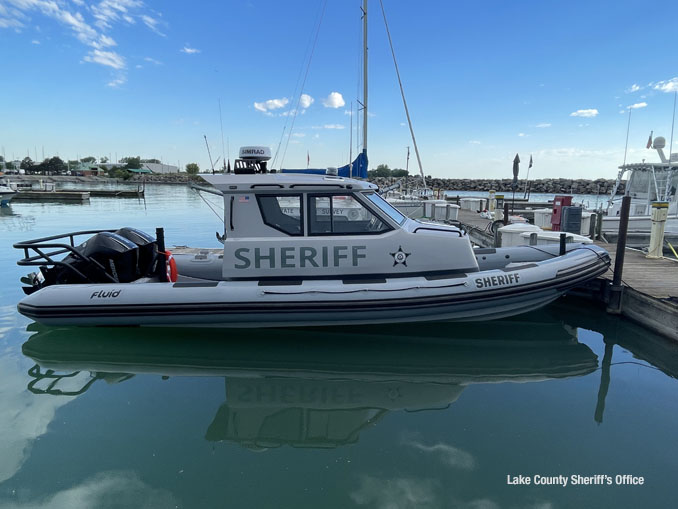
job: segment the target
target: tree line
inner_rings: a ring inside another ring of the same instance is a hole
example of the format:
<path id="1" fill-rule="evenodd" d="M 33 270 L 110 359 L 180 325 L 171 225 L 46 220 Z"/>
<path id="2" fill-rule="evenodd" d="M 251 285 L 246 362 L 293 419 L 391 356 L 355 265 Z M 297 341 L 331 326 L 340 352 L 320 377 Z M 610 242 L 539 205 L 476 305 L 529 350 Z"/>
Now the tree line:
<path id="1" fill-rule="evenodd" d="M 368 178 L 389 177 L 393 177 L 397 178 L 406 177 L 409 175 L 409 171 L 402 169 L 390 169 L 387 164 L 379 164 L 376 169 L 368 170 Z"/>

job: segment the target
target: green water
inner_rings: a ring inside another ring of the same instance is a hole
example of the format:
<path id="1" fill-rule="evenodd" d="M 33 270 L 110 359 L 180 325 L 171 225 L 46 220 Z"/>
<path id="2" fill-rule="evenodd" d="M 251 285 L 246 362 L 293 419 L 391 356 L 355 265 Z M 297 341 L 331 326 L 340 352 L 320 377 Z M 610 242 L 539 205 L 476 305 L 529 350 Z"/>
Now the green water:
<path id="1" fill-rule="evenodd" d="M 323 329 L 247 330 L 103 328 L 43 328 L 17 314 L 15 306 L 22 295 L 17 279 L 27 271 L 14 265 L 19 253 L 11 248 L 12 242 L 72 230 L 132 225 L 150 232 L 164 225 L 168 243 L 217 247 L 214 232 L 220 229 L 219 220 L 197 196 L 183 187 L 148 187 L 146 200 L 93 199 L 86 205 L 16 203 L 0 211 L 0 507 L 258 507 L 325 508 L 672 507 L 676 501 L 678 396 L 678 349 L 632 323 L 613 319 L 589 304 L 565 299 L 537 313 L 485 324 L 435 324 Z M 508 485 L 507 476 L 591 476 L 610 475 L 612 485 Z M 615 475 L 643 476 L 644 485 L 617 485 Z"/>

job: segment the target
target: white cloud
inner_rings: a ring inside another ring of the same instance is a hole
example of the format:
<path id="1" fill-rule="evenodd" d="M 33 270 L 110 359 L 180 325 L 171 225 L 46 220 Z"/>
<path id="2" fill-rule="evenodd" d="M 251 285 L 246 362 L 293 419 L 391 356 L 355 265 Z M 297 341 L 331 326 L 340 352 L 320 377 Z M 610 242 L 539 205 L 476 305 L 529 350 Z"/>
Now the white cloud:
<path id="1" fill-rule="evenodd" d="M 89 6 L 82 0 L 73 0 L 69 3 L 63 0 L 10 0 L 0 2 L 0 28 L 21 28 L 34 19 L 30 14 L 35 12 L 66 26 L 81 43 L 91 48 L 82 60 L 113 68 L 116 72 L 110 84 L 120 84 L 127 79 L 122 73 L 126 68 L 125 58 L 117 53 L 103 50 L 117 45 L 115 39 L 106 32 L 112 30 L 116 23 L 125 22 L 132 25 L 138 17 L 153 31 L 160 33 L 157 28 L 158 23 L 157 19 L 141 11 L 146 8 L 142 0 L 102 0 Z M 33 29 L 40 32 L 39 25 L 33 24 Z M 32 44 L 40 44 L 35 39 Z"/>
<path id="2" fill-rule="evenodd" d="M 596 117 L 599 113 L 600 112 L 596 109 L 580 109 L 573 112 L 569 115 L 572 117 L 587 117 L 585 118 Z"/>
<path id="3" fill-rule="evenodd" d="M 537 128 L 548 128 L 552 126 L 552 124 L 550 123 L 541 123 L 534 126 Z"/>
<path id="4" fill-rule="evenodd" d="M 156 65 L 162 65 L 164 64 L 160 61 L 150 57 L 146 57 L 145 56 L 144 61 L 155 64 Z"/>
<path id="5" fill-rule="evenodd" d="M 194 54 L 199 53 L 202 51 L 201 50 L 194 48 L 192 48 L 186 45 L 179 51 L 188 54 Z"/>
<path id="6" fill-rule="evenodd" d="M 119 73 L 110 80 L 107 84 L 107 86 L 114 88 L 116 88 L 126 83 L 127 79 L 127 75 L 124 73 Z"/>
<path id="7" fill-rule="evenodd" d="M 159 35 L 164 37 L 166 35 L 159 30 L 158 26 L 160 21 L 148 15 L 145 14 L 140 16 L 144 24 L 154 32 Z"/>
<path id="8" fill-rule="evenodd" d="M 524 133 L 520 132 L 522 133 L 518 133 L 518 136 L 521 137 L 525 137 L 529 136 L 528 134 Z"/>
<path id="9" fill-rule="evenodd" d="M 405 441 L 403 444 L 438 457 L 440 461 L 451 467 L 458 468 L 464 470 L 471 470 L 475 468 L 476 464 L 475 460 L 471 454 L 467 452 L 442 442 L 429 446 L 417 441 Z"/>
<path id="10" fill-rule="evenodd" d="M 638 91 L 641 90 L 642 87 L 637 84 L 634 83 L 632 86 L 625 90 L 626 93 L 633 93 Z"/>
<path id="11" fill-rule="evenodd" d="M 629 109 L 639 109 L 647 107 L 647 103 L 645 102 L 639 102 L 641 103 L 636 103 L 627 107 Z"/>
<path id="12" fill-rule="evenodd" d="M 43 498 L 12 497 L 12 499 L 0 499 L 0 505 L 6 509 L 36 509 L 59 508 L 82 509 L 94 507 L 101 507 L 112 504 L 122 507 L 141 507 L 152 509 L 170 507 L 178 507 L 179 501 L 170 491 L 153 487 L 143 482 L 136 473 L 129 472 L 108 471 L 97 474 L 74 486 L 48 494 Z"/>
<path id="13" fill-rule="evenodd" d="M 118 46 L 115 40 L 109 36 L 102 33 L 96 41 L 92 41 L 91 46 L 95 47 L 95 48 L 99 49 L 107 47 Z"/>
<path id="14" fill-rule="evenodd" d="M 314 98 L 307 94 L 302 94 L 300 98 L 300 107 L 303 109 L 309 108 L 314 101 Z"/>
<path id="15" fill-rule="evenodd" d="M 344 125 L 340 124 L 325 124 L 321 126 L 312 126 L 312 129 L 344 129 L 345 127 Z"/>
<path id="16" fill-rule="evenodd" d="M 40 41 L 35 39 L 30 42 L 35 45 L 40 45 Z"/>
<path id="17" fill-rule="evenodd" d="M 436 507 L 442 507 L 442 501 L 438 492 L 440 487 L 439 482 L 431 479 L 406 478 L 406 477 L 382 479 L 364 474 L 360 480 L 360 487 L 350 493 L 350 497 L 356 505 L 373 507 L 377 509 L 428 509 Z"/>
<path id="18" fill-rule="evenodd" d="M 657 82 L 653 87 L 656 91 L 657 90 L 668 93 L 671 92 L 678 92 L 678 77 L 674 77 L 673 79 L 667 80 Z"/>
<path id="19" fill-rule="evenodd" d="M 104 51 L 97 49 L 95 49 L 90 51 L 88 55 L 84 57 L 84 61 L 98 64 L 110 67 L 117 70 L 125 69 L 125 59 L 120 55 L 115 52 L 109 51 Z"/>
<path id="20" fill-rule="evenodd" d="M 91 5 L 90 9 L 94 17 L 97 21 L 95 23 L 100 29 L 110 29 L 113 23 L 123 20 L 129 23 L 134 23 L 134 20 L 130 14 L 130 10 L 136 9 L 143 6 L 143 2 L 136 0 L 103 0 L 95 5 Z"/>
<path id="21" fill-rule="evenodd" d="M 325 107 L 330 108 L 339 108 L 345 106 L 345 101 L 341 93 L 332 91 L 327 98 L 323 99 L 322 103 Z"/>
<path id="22" fill-rule="evenodd" d="M 306 136 L 305 133 L 293 133 L 292 137 L 293 136 L 296 137 L 301 138 Z"/>
<path id="23" fill-rule="evenodd" d="M 272 110 L 281 109 L 289 103 L 289 99 L 285 97 L 278 99 L 270 99 L 263 102 L 254 102 L 254 108 L 258 111 L 268 113 Z"/>

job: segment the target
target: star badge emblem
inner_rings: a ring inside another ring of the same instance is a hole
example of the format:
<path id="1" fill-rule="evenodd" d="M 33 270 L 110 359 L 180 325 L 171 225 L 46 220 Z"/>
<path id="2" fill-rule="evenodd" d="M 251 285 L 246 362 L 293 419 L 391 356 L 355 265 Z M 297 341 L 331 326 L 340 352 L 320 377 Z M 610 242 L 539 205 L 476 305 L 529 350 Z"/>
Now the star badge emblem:
<path id="1" fill-rule="evenodd" d="M 396 252 L 390 253 L 394 260 L 393 266 L 401 264 L 407 267 L 407 259 L 412 253 L 407 253 L 403 251 L 402 246 L 399 246 L 399 248 Z"/>

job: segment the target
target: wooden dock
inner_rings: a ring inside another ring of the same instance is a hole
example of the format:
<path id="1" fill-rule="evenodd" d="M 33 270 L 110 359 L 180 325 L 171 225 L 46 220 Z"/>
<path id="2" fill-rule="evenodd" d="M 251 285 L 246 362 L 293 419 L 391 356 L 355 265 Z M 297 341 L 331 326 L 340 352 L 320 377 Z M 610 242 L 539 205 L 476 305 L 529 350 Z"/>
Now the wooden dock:
<path id="1" fill-rule="evenodd" d="M 648 259 L 641 250 L 626 248 L 622 278 L 623 287 L 621 315 L 665 336 L 678 341 L 678 260 L 666 257 L 659 259 Z M 490 220 L 481 218 L 477 213 L 465 210 L 459 210 L 459 219 L 474 243 L 486 247 L 494 247 L 494 236 L 489 230 Z M 607 250 L 612 260 L 611 269 L 594 283 L 577 290 L 575 293 L 608 303 L 616 253 L 616 243 L 607 243 L 596 240 L 597 245 Z"/>
<path id="2" fill-rule="evenodd" d="M 674 298 L 678 300 L 678 260 L 667 257 L 659 259 L 649 259 L 639 250 L 626 248 L 625 253 L 622 279 L 625 285 L 646 294 L 659 299 L 667 299 Z M 597 241 L 595 243 L 607 250 L 611 257 L 613 267 L 616 254 L 616 245 Z M 611 281 L 613 272 L 609 271 L 604 277 Z"/>
<path id="3" fill-rule="evenodd" d="M 85 192 L 89 193 L 93 197 L 105 197 L 128 198 L 143 198 L 146 192 L 142 189 L 134 190 L 125 189 L 127 190 L 105 189 L 76 189 L 80 192 Z"/>
<path id="4" fill-rule="evenodd" d="M 58 191 L 20 190 L 13 198 L 14 201 L 59 201 L 82 202 L 90 200 L 90 192 L 74 191 Z"/>

